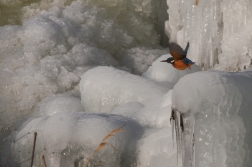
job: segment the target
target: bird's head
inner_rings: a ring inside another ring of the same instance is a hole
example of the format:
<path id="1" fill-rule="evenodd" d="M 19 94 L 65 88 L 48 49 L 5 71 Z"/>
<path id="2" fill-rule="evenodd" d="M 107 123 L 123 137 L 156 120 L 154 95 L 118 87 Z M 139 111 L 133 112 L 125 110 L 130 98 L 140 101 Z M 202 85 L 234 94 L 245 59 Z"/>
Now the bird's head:
<path id="1" fill-rule="evenodd" d="M 172 64 L 174 63 L 174 58 L 173 57 L 169 57 L 167 60 L 163 60 L 160 62 L 166 62 Z"/>

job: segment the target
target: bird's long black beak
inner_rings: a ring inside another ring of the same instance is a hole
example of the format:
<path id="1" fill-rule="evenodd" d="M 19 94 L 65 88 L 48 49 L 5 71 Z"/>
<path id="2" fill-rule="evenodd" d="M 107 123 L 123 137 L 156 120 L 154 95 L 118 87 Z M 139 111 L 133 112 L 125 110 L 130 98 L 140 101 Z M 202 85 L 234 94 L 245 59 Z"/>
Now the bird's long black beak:
<path id="1" fill-rule="evenodd" d="M 162 62 L 167 62 L 167 60 L 161 60 L 163 61 L 159 61 Z"/>

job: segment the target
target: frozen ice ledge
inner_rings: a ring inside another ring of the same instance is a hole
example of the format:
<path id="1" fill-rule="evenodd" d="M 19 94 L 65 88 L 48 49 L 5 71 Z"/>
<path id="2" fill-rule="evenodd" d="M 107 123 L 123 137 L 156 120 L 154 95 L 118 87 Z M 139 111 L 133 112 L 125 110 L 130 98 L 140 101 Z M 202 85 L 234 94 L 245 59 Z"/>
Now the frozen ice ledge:
<path id="1" fill-rule="evenodd" d="M 184 167 L 192 166 L 201 167 L 213 167 L 217 166 L 228 167 L 251 167 L 252 135 L 252 128 L 251 124 L 252 112 L 252 71 L 247 71 L 234 73 L 228 72 L 207 71 L 205 72 L 199 72 L 187 75 L 179 80 L 173 89 L 172 104 L 173 111 L 171 117 L 173 128 L 175 129 L 178 148 L 178 155 L 182 157 Z"/>

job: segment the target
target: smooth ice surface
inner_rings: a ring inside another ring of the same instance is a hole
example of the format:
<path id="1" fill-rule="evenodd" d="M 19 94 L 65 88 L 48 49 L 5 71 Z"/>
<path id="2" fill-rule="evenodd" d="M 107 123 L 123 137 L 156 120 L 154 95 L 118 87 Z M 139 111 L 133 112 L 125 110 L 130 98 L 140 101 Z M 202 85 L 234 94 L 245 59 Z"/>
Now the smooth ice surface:
<path id="1" fill-rule="evenodd" d="M 81 78 L 80 86 L 81 98 L 82 103 L 87 111 L 96 112 L 111 112 L 114 107 L 120 104 L 127 103 L 133 101 L 139 102 L 145 105 L 150 101 L 161 96 L 165 94 L 168 90 L 167 88 L 158 85 L 153 82 L 136 75 L 131 74 L 127 72 L 110 67 L 97 67 L 90 70 L 83 74 Z"/>
<path id="2" fill-rule="evenodd" d="M 188 74 L 193 73 L 199 71 L 201 71 L 200 67 L 195 64 L 191 66 L 191 69 L 188 68 L 184 70 L 178 70 L 174 68 L 171 64 L 164 62 L 159 62 L 172 56 L 169 54 L 165 54 L 156 59 L 148 69 L 142 76 L 148 79 L 155 81 L 160 84 L 169 88 L 171 88 L 177 83 L 179 79 Z"/>
<path id="3" fill-rule="evenodd" d="M 251 86 L 252 80 L 252 72 L 250 70 L 244 72 L 232 73 L 213 71 L 190 74 L 182 78 L 174 87 L 172 99 L 172 108 L 183 115 L 185 131 L 182 143 L 185 147 L 181 146 L 185 152 L 184 157 L 184 166 L 190 163 L 190 156 L 194 154 L 194 162 L 196 167 L 202 166 L 202 165 L 210 167 L 219 166 L 231 167 L 232 166 L 238 166 L 251 167 L 252 134 L 251 121 L 252 114 L 251 110 L 252 106 L 251 100 L 252 90 Z M 193 139 L 195 151 L 193 154 L 191 148 L 193 146 Z"/>
<path id="4" fill-rule="evenodd" d="M 79 166 L 85 162 L 106 136 L 113 130 L 122 127 L 123 131 L 115 133 L 103 142 L 107 142 L 107 144 L 94 154 L 89 163 L 96 165 L 99 163 L 103 166 L 114 166 L 112 167 L 121 166 L 129 166 L 135 150 L 136 140 L 140 138 L 143 132 L 142 127 L 137 123 L 122 116 L 115 115 L 95 114 L 79 113 L 81 112 L 69 113 L 61 112 L 48 117 L 42 117 L 28 121 L 16 135 L 15 138 L 20 140 L 13 144 L 14 153 L 16 162 L 21 162 L 30 158 L 31 143 L 33 142 L 33 132 L 37 131 L 37 141 L 35 153 L 37 155 L 34 160 L 34 165 L 42 165 L 40 158 L 41 155 L 45 155 L 46 161 L 48 167 L 73 167 L 77 164 Z M 21 166 L 28 166 L 30 162 L 28 161 L 21 164 Z M 120 161 L 126 161 L 123 163 Z"/>

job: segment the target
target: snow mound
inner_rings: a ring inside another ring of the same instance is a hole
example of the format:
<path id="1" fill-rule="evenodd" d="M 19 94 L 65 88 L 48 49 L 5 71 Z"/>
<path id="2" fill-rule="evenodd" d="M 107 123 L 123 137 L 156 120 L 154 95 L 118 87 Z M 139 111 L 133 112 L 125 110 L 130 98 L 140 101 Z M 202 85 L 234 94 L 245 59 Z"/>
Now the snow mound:
<path id="1" fill-rule="evenodd" d="M 45 155 L 46 162 L 48 167 L 73 167 L 77 165 L 82 167 L 102 141 L 107 143 L 102 148 L 95 152 L 90 161 L 93 166 L 99 164 L 103 166 L 110 167 L 129 166 L 132 161 L 129 161 L 135 156 L 134 152 L 135 152 L 136 139 L 140 138 L 143 132 L 141 126 L 135 122 L 122 116 L 114 115 L 90 114 L 78 112 L 76 113 L 67 113 L 61 112 L 48 117 L 42 117 L 28 121 L 17 134 L 15 138 L 17 140 L 13 145 L 15 153 L 15 162 L 23 162 L 21 165 L 25 167 L 29 165 L 30 161 L 24 162 L 24 161 L 30 158 L 30 150 L 32 150 L 33 136 L 34 132 L 37 132 L 37 137 L 35 153 L 36 156 L 34 160 L 34 166 L 42 165 L 40 158 L 41 155 Z M 118 128 L 122 129 L 103 141 L 104 138 L 113 130 Z"/>
<path id="2" fill-rule="evenodd" d="M 82 103 L 84 106 L 86 111 L 97 112 L 111 112 L 114 107 L 120 104 L 131 102 L 139 102 L 145 105 L 151 100 L 163 96 L 168 90 L 166 87 L 159 86 L 152 82 L 139 76 L 133 75 L 127 72 L 123 71 L 110 67 L 97 67 L 90 70 L 83 74 L 81 78 L 80 86 L 81 98 Z"/>
<path id="3" fill-rule="evenodd" d="M 235 73 L 229 73 L 212 71 L 190 74 L 182 78 L 174 87 L 172 99 L 172 106 L 176 117 L 180 115 L 184 124 L 180 124 L 180 120 L 176 120 L 184 129 L 181 128 L 180 133 L 178 133 L 178 139 L 182 140 L 182 146 L 179 147 L 182 151 L 184 158 L 184 165 L 189 164 L 194 152 L 195 166 L 201 166 L 202 163 L 209 167 L 220 166 L 242 166 L 247 167 L 251 166 L 252 136 L 251 120 L 252 114 L 251 110 L 252 106 L 251 99 L 252 90 L 251 86 L 252 80 L 252 72 L 248 71 Z"/>

